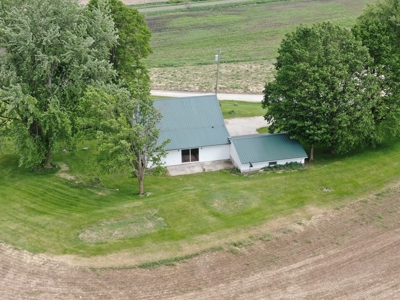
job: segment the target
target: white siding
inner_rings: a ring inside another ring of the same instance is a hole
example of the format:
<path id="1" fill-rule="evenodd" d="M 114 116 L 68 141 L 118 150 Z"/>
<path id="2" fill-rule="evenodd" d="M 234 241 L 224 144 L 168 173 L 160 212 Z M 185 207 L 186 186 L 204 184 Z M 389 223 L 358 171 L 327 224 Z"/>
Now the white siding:
<path id="1" fill-rule="evenodd" d="M 207 147 L 203 147 L 199 148 L 199 161 L 201 162 L 212 161 L 221 160 L 225 160 L 230 158 L 229 151 L 230 146 L 229 144 L 227 145 L 222 145 Z"/>
<path id="2" fill-rule="evenodd" d="M 202 147 L 199 148 L 199 162 L 215 161 L 220 160 L 225 160 L 230 158 L 229 153 L 229 149 L 230 145 L 218 145 L 220 146 Z M 181 150 L 171 150 L 167 152 L 167 156 L 162 159 L 163 166 L 169 166 L 182 164 Z"/>
<path id="3" fill-rule="evenodd" d="M 241 163 L 239 157 L 235 148 L 233 144 L 231 144 L 230 147 L 230 158 L 234 166 L 242 171 L 241 167 Z"/>
<path id="4" fill-rule="evenodd" d="M 265 167 L 268 167 L 270 161 L 253 163 L 252 161 L 253 168 L 250 169 L 248 163 L 244 164 L 241 164 L 239 160 L 239 168 L 241 172 L 245 172 L 259 170 Z M 278 160 L 276 161 L 278 165 L 284 165 L 287 163 L 295 162 L 299 163 L 304 164 L 304 158 L 292 158 L 294 159 Z"/>
<path id="5" fill-rule="evenodd" d="M 181 151 L 179 150 L 169 150 L 171 151 L 167 151 L 167 156 L 162 159 L 163 162 L 165 166 L 176 165 L 181 164 L 182 159 L 181 156 Z"/>
<path id="6" fill-rule="evenodd" d="M 207 147 L 199 147 L 199 161 L 202 162 L 214 161 L 231 159 L 234 166 L 238 168 L 241 172 L 245 172 L 258 170 L 264 167 L 268 167 L 270 161 L 260 162 L 252 162 L 253 168 L 249 169 L 249 163 L 242 164 L 240 160 L 236 150 L 233 144 L 228 145 L 223 145 Z M 162 159 L 163 165 L 168 166 L 178 165 L 182 164 L 181 150 L 171 150 L 167 152 L 167 156 Z M 278 160 L 276 164 L 283 165 L 292 162 L 296 162 L 304 164 L 304 158 L 292 158 L 294 159 Z"/>

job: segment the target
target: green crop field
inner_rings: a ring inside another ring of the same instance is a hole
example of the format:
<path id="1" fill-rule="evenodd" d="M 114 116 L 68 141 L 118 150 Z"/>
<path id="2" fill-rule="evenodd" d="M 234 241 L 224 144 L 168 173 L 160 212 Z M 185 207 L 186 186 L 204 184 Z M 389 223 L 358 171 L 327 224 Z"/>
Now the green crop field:
<path id="1" fill-rule="evenodd" d="M 350 28 L 368 3 L 377 2 L 373 0 L 340 0 L 324 1 L 320 0 L 308 1 L 292 0 L 294 1 L 268 1 L 264 3 L 247 2 L 247 4 L 235 4 L 195 8 L 174 12 L 156 12 L 146 18 L 152 33 L 152 43 L 153 53 L 145 62 L 151 70 L 153 85 L 155 89 L 196 90 L 213 91 L 215 81 L 215 64 L 214 57 L 218 49 L 222 49 L 221 60 L 221 91 L 236 91 L 261 93 L 263 84 L 273 76 L 272 64 L 277 55 L 278 48 L 284 35 L 292 31 L 300 24 L 311 24 L 323 21 L 329 21 Z"/>
<path id="2" fill-rule="evenodd" d="M 222 61 L 226 63 L 271 60 L 276 57 L 279 44 L 283 36 L 300 24 L 310 24 L 323 21 L 330 21 L 343 26 L 351 27 L 364 8 L 368 0 L 337 0 L 335 1 L 286 1 L 258 4 L 249 3 L 245 5 L 231 7 L 213 8 L 206 7 L 201 10 L 170 13 L 165 12 L 160 16 L 148 16 L 146 19 L 152 32 L 152 47 L 154 52 L 147 61 L 148 67 L 179 66 L 213 64 L 217 48 L 222 50 Z"/>

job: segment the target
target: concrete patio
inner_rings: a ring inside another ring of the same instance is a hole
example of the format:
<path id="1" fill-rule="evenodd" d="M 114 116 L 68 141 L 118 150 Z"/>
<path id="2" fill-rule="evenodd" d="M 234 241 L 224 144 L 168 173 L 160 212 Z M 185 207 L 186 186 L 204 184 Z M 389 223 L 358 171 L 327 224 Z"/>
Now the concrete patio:
<path id="1" fill-rule="evenodd" d="M 229 168 L 232 168 L 233 166 L 230 160 L 223 160 L 221 161 L 201 162 L 189 163 L 180 165 L 172 166 L 168 166 L 167 168 L 168 172 L 171 176 L 175 176 L 191 174 L 205 172 L 216 171 Z"/>

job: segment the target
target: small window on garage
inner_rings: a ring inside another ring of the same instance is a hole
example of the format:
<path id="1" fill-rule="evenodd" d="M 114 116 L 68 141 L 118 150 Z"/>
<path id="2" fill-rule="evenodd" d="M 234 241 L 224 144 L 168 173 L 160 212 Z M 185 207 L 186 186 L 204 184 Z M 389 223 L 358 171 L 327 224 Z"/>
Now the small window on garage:
<path id="1" fill-rule="evenodd" d="M 277 165 L 277 161 L 272 161 L 274 162 L 269 162 L 269 166 L 273 166 Z"/>

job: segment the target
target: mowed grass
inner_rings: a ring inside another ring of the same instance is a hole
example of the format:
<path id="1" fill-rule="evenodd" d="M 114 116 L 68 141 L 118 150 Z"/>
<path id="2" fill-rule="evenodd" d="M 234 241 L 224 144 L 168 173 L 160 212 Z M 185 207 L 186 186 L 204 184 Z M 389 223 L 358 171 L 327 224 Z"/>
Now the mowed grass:
<path id="1" fill-rule="evenodd" d="M 54 171 L 36 173 L 17 167 L 18 157 L 11 154 L 0 154 L 0 241 L 29 251 L 56 254 L 70 254 L 88 257 L 98 255 L 104 255 L 123 251 L 139 255 L 146 254 L 147 259 L 160 258 L 159 252 L 164 253 L 163 259 L 186 250 L 185 245 L 191 245 L 190 251 L 200 251 L 228 240 L 233 241 L 241 238 L 249 232 L 254 232 L 268 221 L 302 211 L 311 206 L 332 208 L 379 191 L 400 180 L 400 142 L 385 143 L 376 149 L 356 152 L 342 156 L 332 157 L 317 153 L 316 161 L 303 170 L 279 174 L 254 173 L 249 176 L 244 176 L 230 170 L 173 177 L 165 175 L 147 177 L 144 185 L 149 196 L 139 197 L 135 179 L 123 174 L 103 177 L 103 182 L 107 188 L 102 189 L 80 185 L 57 176 Z M 69 174 L 81 178 L 88 175 L 86 160 L 93 155 L 93 149 L 76 154 L 62 153 L 56 155 L 53 161 L 66 164 L 70 167 Z"/>
<path id="2" fill-rule="evenodd" d="M 154 53 L 146 60 L 147 67 L 172 67 L 214 64 L 214 56 L 218 49 L 222 49 L 221 63 L 230 63 L 264 61 L 270 61 L 276 58 L 279 45 L 284 35 L 292 31 L 300 24 L 311 24 L 323 21 L 329 21 L 342 26 L 350 27 L 354 24 L 357 17 L 361 14 L 367 3 L 374 3 L 376 0 L 337 0 L 327 1 L 319 0 L 309 1 L 296 0 L 292 1 L 278 1 L 263 3 L 249 2 L 245 5 L 237 4 L 199 8 L 177 12 L 158 12 L 153 15 L 148 15 L 146 19 L 152 32 L 152 38 L 151 45 Z"/>
<path id="3" fill-rule="evenodd" d="M 268 133 L 269 131 L 268 132 L 269 126 L 265 126 L 267 127 L 262 127 L 257 129 L 257 132 L 261 134 L 264 133 Z"/>
<path id="4" fill-rule="evenodd" d="M 220 104 L 224 119 L 246 117 L 261 116 L 265 114 L 266 110 L 261 107 L 261 103 L 257 102 L 232 101 L 230 100 L 224 100 L 219 102 Z"/>

